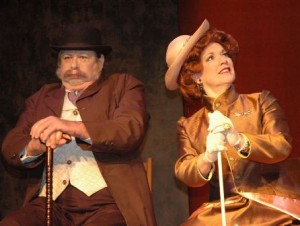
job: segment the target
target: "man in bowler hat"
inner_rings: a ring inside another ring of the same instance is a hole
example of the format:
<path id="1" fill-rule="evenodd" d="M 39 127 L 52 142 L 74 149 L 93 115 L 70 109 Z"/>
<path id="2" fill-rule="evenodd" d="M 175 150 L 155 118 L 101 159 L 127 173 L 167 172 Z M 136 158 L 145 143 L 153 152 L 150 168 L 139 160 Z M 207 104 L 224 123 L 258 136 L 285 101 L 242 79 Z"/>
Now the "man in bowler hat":
<path id="1" fill-rule="evenodd" d="M 58 53 L 58 64 L 56 73 L 61 83 L 49 84 L 45 85 L 38 91 L 27 99 L 25 108 L 16 125 L 7 135 L 2 146 L 2 154 L 7 164 L 30 175 L 23 207 L 9 214 L 1 221 L 0 225 L 11 226 L 19 225 L 26 226 L 37 226 L 46 225 L 45 192 L 45 159 L 47 147 L 53 151 L 53 225 L 60 226 L 83 225 L 90 226 L 127 225 L 132 226 L 145 225 L 156 225 L 151 196 L 143 164 L 138 151 L 146 131 L 149 118 L 145 108 L 144 87 L 142 83 L 130 75 L 126 74 L 113 74 L 105 78 L 101 75 L 106 55 L 110 53 L 112 48 L 101 43 L 101 31 L 85 23 L 69 25 L 62 34 L 61 38 L 50 46 Z"/>

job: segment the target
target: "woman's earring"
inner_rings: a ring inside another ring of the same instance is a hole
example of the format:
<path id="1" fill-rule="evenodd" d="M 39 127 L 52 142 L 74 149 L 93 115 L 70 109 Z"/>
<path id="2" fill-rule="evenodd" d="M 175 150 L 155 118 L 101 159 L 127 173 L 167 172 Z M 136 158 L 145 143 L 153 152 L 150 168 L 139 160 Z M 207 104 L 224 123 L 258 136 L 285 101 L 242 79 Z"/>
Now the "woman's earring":
<path id="1" fill-rule="evenodd" d="M 197 85 L 198 89 L 201 94 L 205 94 L 204 87 L 203 88 L 203 84 L 200 80 L 198 84 L 197 82 Z"/>
<path id="2" fill-rule="evenodd" d="M 205 94 L 205 92 L 202 81 L 201 80 L 201 74 L 199 73 L 195 74 L 194 74 L 191 76 L 194 81 L 196 84 L 198 89 L 201 94 Z"/>

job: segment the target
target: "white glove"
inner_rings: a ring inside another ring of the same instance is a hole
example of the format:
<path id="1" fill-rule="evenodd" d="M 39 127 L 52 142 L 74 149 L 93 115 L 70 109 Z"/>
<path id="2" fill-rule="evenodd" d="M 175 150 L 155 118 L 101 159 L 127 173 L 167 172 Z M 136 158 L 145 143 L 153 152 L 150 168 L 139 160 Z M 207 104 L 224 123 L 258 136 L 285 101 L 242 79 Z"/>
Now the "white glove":
<path id="1" fill-rule="evenodd" d="M 226 141 L 229 145 L 234 146 L 240 143 L 241 139 L 241 135 L 235 130 L 232 122 L 229 118 L 224 115 L 219 111 L 218 112 L 217 110 L 212 113 L 208 113 L 209 120 L 209 124 L 208 131 L 212 133 L 222 133 L 225 135 L 226 139 Z"/>
<path id="2" fill-rule="evenodd" d="M 227 130 L 231 129 L 233 126 L 233 125 L 230 119 L 222 114 L 220 111 L 217 110 L 212 113 L 208 113 L 209 120 L 209 124 L 208 131 L 213 133 L 224 132 Z"/>
<path id="3" fill-rule="evenodd" d="M 225 136 L 221 133 L 210 133 L 207 135 L 206 142 L 206 151 L 203 158 L 206 161 L 212 163 L 216 161 L 218 157 L 217 156 L 218 152 L 226 150 L 226 147 L 224 146 L 225 142 Z"/>

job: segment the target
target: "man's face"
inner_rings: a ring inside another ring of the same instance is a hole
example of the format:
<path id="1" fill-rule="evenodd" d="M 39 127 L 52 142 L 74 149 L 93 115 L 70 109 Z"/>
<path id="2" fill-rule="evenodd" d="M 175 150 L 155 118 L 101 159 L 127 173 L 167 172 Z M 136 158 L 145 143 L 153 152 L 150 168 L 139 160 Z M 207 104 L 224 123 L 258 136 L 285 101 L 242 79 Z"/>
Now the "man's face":
<path id="1" fill-rule="evenodd" d="M 64 86 L 69 90 L 81 90 L 86 88 L 99 78 L 103 67 L 104 62 L 104 58 L 103 54 L 99 59 L 94 51 L 84 50 L 66 50 L 60 52 L 59 59 L 59 65 L 57 69 L 57 75 L 61 80 Z"/>

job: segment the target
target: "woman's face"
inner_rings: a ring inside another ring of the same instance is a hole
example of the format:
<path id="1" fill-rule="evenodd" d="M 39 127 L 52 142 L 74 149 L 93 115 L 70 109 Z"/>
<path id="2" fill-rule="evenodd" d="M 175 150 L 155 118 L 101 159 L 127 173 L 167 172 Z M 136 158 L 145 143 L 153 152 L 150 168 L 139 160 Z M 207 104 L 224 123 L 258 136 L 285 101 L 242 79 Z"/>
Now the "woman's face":
<path id="1" fill-rule="evenodd" d="M 207 95 L 213 97 L 217 97 L 229 88 L 235 79 L 235 73 L 233 64 L 232 60 L 229 56 L 225 49 L 218 43 L 210 43 L 204 50 L 201 55 L 202 72 L 201 73 L 200 78 L 203 84 L 204 89 Z"/>

